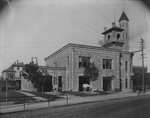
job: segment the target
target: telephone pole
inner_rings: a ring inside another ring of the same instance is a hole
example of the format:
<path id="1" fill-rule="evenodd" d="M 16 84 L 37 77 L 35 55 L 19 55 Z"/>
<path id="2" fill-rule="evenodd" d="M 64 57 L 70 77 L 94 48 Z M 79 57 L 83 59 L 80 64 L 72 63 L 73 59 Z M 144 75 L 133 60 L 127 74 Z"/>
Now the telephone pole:
<path id="1" fill-rule="evenodd" d="M 141 46 L 142 56 L 141 54 L 142 58 L 142 91 L 144 95 L 145 92 L 145 86 L 144 73 L 144 42 L 145 42 L 142 38 L 141 40 L 140 44 L 141 42 Z"/>

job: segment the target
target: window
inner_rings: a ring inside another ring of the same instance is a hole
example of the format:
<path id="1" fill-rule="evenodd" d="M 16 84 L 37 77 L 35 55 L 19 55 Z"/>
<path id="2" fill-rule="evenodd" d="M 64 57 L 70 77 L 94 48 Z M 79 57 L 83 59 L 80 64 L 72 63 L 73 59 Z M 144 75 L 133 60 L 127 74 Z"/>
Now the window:
<path id="1" fill-rule="evenodd" d="M 126 40 L 128 37 L 127 32 L 126 34 Z"/>
<path id="2" fill-rule="evenodd" d="M 81 67 L 86 68 L 90 63 L 90 57 L 87 57 L 79 56 L 79 69 Z"/>
<path id="3" fill-rule="evenodd" d="M 108 35 L 108 41 L 110 39 L 110 35 Z"/>
<path id="4" fill-rule="evenodd" d="M 67 56 L 67 69 L 69 69 L 69 56 Z"/>
<path id="5" fill-rule="evenodd" d="M 54 67 L 57 67 L 57 62 L 54 62 Z"/>
<path id="6" fill-rule="evenodd" d="M 128 82 L 126 77 L 125 84 L 126 89 L 128 86 Z"/>
<path id="7" fill-rule="evenodd" d="M 8 79 L 14 79 L 14 73 L 8 73 Z"/>
<path id="8" fill-rule="evenodd" d="M 124 32 L 123 34 L 123 40 L 124 38 Z"/>
<path id="9" fill-rule="evenodd" d="M 103 69 L 112 69 L 112 59 L 103 59 Z"/>
<path id="10" fill-rule="evenodd" d="M 120 39 L 120 34 L 117 34 L 117 39 Z"/>
<path id="11" fill-rule="evenodd" d="M 125 65 L 125 72 L 129 71 L 128 70 L 128 62 L 126 60 Z"/>
<path id="12" fill-rule="evenodd" d="M 54 85 L 57 85 L 57 79 L 58 78 L 54 77 Z"/>
<path id="13" fill-rule="evenodd" d="M 17 70 L 19 70 L 19 67 L 17 67 Z"/>
<path id="14" fill-rule="evenodd" d="M 69 75 L 68 77 L 68 89 L 69 87 Z"/>

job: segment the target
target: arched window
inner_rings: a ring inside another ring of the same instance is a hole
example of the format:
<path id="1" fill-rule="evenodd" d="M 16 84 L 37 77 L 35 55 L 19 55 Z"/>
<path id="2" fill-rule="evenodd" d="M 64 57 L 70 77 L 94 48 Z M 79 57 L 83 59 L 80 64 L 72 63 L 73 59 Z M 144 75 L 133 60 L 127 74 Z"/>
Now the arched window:
<path id="1" fill-rule="evenodd" d="M 108 35 L 108 41 L 110 39 L 110 35 Z"/>
<path id="2" fill-rule="evenodd" d="M 117 39 L 120 39 L 120 34 L 117 34 Z"/>

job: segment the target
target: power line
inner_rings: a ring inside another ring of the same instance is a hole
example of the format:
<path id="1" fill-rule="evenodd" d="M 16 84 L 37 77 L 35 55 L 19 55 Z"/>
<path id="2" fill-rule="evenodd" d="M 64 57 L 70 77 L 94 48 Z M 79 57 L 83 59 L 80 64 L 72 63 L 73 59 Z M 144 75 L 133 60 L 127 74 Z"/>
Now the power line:
<path id="1" fill-rule="evenodd" d="M 72 18 L 76 20 L 77 21 L 79 21 L 79 23 L 73 22 L 76 24 L 81 27 L 82 27 L 83 30 L 83 26 L 82 25 L 78 25 L 82 23 L 83 25 L 84 23 L 86 27 L 87 26 L 91 29 L 92 29 L 93 32 L 99 35 L 100 33 L 101 32 L 97 32 L 99 31 L 94 27 L 90 25 L 81 19 L 74 15 L 73 16 L 71 12 L 70 14 L 69 12 L 70 16 L 72 16 Z M 87 28 L 86 30 L 88 31 Z M 69 11 L 70 11 L 70 10 L 69 9 Z M 84 27 L 84 29 L 85 29 L 85 28 Z"/>
<path id="2" fill-rule="evenodd" d="M 75 17 L 76 17 L 76 19 L 81 21 L 85 23 L 87 25 L 91 27 L 95 30 L 99 32 L 98 33 L 100 32 L 97 30 L 100 30 L 102 31 L 102 29 L 98 28 L 99 29 L 96 28 L 97 26 L 98 25 L 86 18 L 82 15 L 81 17 L 72 16 Z M 74 15 L 74 13 L 78 14 L 76 12 L 70 9 L 68 10 L 73 12 Z M 94 27 L 90 25 L 89 24 L 95 25 L 94 26 Z M 88 21 L 87 23 L 85 22 Z"/>
<path id="3" fill-rule="evenodd" d="M 91 7 L 100 15 L 110 23 L 112 23 L 111 19 L 109 18 L 97 8 L 94 4 L 90 4 Z"/>

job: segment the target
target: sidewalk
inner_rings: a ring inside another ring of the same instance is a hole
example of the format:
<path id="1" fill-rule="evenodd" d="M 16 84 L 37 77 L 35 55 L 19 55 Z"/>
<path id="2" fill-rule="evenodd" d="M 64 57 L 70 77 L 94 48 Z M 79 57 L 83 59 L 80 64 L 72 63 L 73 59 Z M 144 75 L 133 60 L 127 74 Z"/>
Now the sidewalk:
<path id="1" fill-rule="evenodd" d="M 31 97 L 37 100 L 37 101 L 46 100 L 47 100 L 47 99 L 37 96 L 36 96 L 33 94 L 26 92 L 20 91 L 16 91 L 18 92 L 30 97 Z"/>
<path id="2" fill-rule="evenodd" d="M 33 103 L 26 103 L 25 106 L 25 110 L 33 109 L 44 108 L 49 107 L 60 106 L 70 104 L 76 104 L 80 103 L 93 102 L 98 101 L 111 100 L 125 98 L 132 97 L 136 97 L 137 95 L 137 93 L 114 93 L 116 94 L 100 95 L 96 96 L 84 97 L 69 97 L 68 99 L 62 98 L 64 99 L 60 99 L 56 101 L 47 102 L 45 101 L 46 102 L 37 103 L 31 104 Z M 1 106 L 0 113 L 5 113 L 19 111 L 23 111 L 24 109 L 24 105 L 22 104 L 19 105 L 21 106 L 17 106 L 8 108 L 2 108 Z M 145 94 L 150 94 L 150 92 L 146 92 Z"/>

